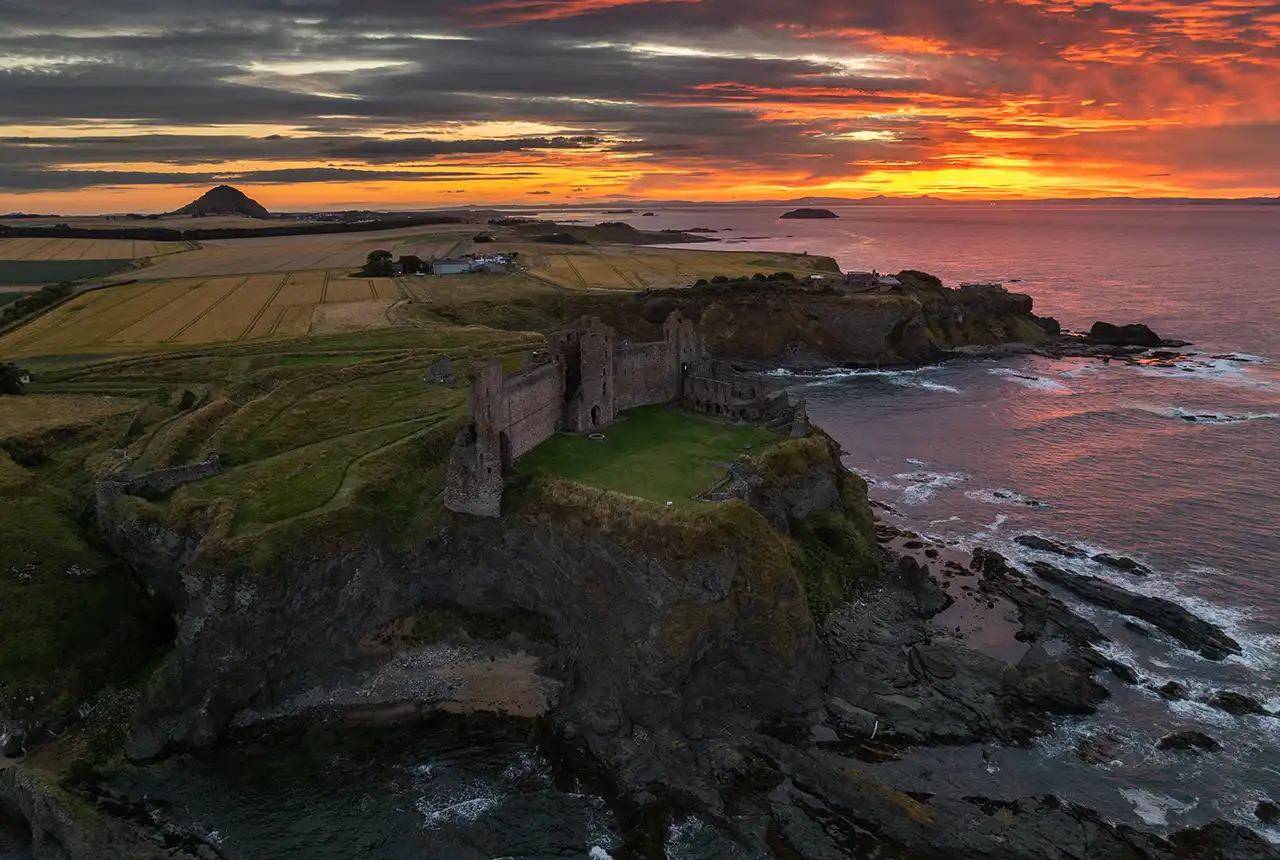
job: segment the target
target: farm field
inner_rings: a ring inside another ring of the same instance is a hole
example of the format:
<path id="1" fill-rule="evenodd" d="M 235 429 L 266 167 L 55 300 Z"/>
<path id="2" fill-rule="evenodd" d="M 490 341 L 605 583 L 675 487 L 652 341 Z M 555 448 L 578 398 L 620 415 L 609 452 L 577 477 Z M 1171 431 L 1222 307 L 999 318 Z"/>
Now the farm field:
<path id="1" fill-rule="evenodd" d="M 151 266 L 131 276 L 149 279 L 204 277 L 347 268 L 356 269 L 363 265 L 370 251 L 384 249 L 398 256 L 415 255 L 424 259 L 446 256 L 469 249 L 469 239 L 479 230 L 475 224 L 435 225 L 429 233 L 421 227 L 370 233 L 360 233 L 273 237 L 205 241 L 198 249 L 176 256 L 155 260 Z"/>
<path id="2" fill-rule="evenodd" d="M 514 244 L 498 242 L 485 248 L 500 252 L 518 252 L 520 265 L 534 277 L 553 285 L 572 290 L 599 289 L 634 291 L 692 285 L 696 280 L 721 275 L 731 277 L 787 271 L 800 275 L 835 271 L 835 263 L 826 257 L 779 253 L 719 251 L 615 245 L 585 246 L 558 246 L 542 244 Z"/>
<path id="3" fill-rule="evenodd" d="M 390 325 L 385 313 L 400 296 L 396 283 L 388 279 L 351 279 L 345 269 L 337 272 L 304 272 L 178 279 L 107 288 L 84 293 L 0 339 L 0 354 L 21 356 L 132 351 L 146 348 L 298 337 L 310 335 L 318 309 L 334 306 L 359 307 L 359 328 L 370 328 Z"/>
<path id="4" fill-rule="evenodd" d="M 145 240 L 120 239 L 12 238 L 0 239 L 0 260 L 31 261 L 74 261 L 127 260 L 161 256 L 189 250 L 190 246 L 184 242 L 160 242 Z"/>
<path id="5" fill-rule="evenodd" d="M 128 259 L 67 261 L 31 260 L 10 260 L 0 259 L 0 287 L 38 286 L 98 277 L 119 272 L 132 270 L 133 261 Z"/>

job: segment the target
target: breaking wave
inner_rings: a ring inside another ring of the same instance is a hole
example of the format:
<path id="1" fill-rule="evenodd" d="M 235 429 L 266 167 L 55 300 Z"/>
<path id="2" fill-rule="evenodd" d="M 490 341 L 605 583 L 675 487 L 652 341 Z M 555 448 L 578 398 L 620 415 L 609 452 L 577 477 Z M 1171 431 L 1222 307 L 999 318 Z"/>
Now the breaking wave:
<path id="1" fill-rule="evenodd" d="M 1137 365 L 1138 369 L 1143 375 L 1170 379 L 1216 382 L 1237 387 L 1261 389 L 1274 389 L 1280 386 L 1280 382 L 1273 378 L 1266 378 L 1267 374 L 1259 374 L 1258 370 L 1271 363 L 1268 359 L 1257 356 L 1233 353 L 1213 356 L 1195 354 L 1167 363 Z"/>
<path id="2" fill-rule="evenodd" d="M 767 372 L 766 376 L 803 382 L 811 386 L 826 385 L 849 379 L 879 379 L 901 388 L 913 388 L 957 394 L 963 393 L 961 389 L 954 386 L 925 379 L 921 375 L 935 369 L 930 367 L 894 370 L 872 369 L 850 369 L 834 368 L 811 372 L 796 372 L 784 368 L 780 368 Z"/>
<path id="3" fill-rule="evenodd" d="M 1196 424 L 1211 425 L 1224 425 L 1259 420 L 1280 420 L 1280 413 L 1259 413 L 1251 412 L 1239 414 L 1222 413 L 1199 410 L 1191 410 L 1176 406 L 1166 407 L 1135 403 L 1133 404 L 1122 404 L 1124 407 L 1145 412 L 1167 418 Z"/>
<path id="4" fill-rule="evenodd" d="M 451 823 L 468 823 L 476 821 L 501 804 L 505 796 L 488 786 L 478 783 L 463 787 L 456 793 L 440 798 L 420 798 L 414 806 L 423 817 L 424 826 L 430 829 L 435 829 Z"/>
<path id="5" fill-rule="evenodd" d="M 1135 814 L 1145 823 L 1152 826 L 1165 826 L 1169 824 L 1168 818 L 1170 814 L 1182 814 L 1195 808 L 1198 804 L 1198 798 L 1183 802 L 1169 796 L 1141 789 L 1120 789 L 1120 794 L 1133 805 Z"/>
<path id="6" fill-rule="evenodd" d="M 915 506 L 923 505 L 932 499 L 938 491 L 960 485 L 968 480 L 968 476 L 962 473 L 938 473 L 923 471 L 894 474 L 893 479 L 894 483 L 882 480 L 878 482 L 878 487 L 899 491 L 901 504 Z"/>
<path id="7" fill-rule="evenodd" d="M 1017 505 L 1031 507 L 1047 507 L 1047 504 L 1016 491 L 1002 488 L 984 489 L 966 491 L 964 495 L 971 500 L 994 505 Z"/>
<path id="8" fill-rule="evenodd" d="M 1014 383 L 1030 389 L 1053 391 L 1061 393 L 1072 393 L 1070 389 L 1057 380 L 1051 378 L 1033 376 L 1021 373 L 1008 367 L 990 368 L 987 373 L 1007 379 Z"/>

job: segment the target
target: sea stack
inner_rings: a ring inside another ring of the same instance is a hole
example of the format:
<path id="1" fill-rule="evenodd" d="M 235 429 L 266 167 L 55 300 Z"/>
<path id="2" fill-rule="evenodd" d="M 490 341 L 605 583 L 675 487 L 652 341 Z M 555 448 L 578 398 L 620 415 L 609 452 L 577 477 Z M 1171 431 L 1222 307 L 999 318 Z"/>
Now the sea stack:
<path id="1" fill-rule="evenodd" d="M 272 216 L 265 207 L 236 188 L 226 185 L 221 185 L 210 190 L 196 200 L 171 214 L 175 215 L 197 217 L 220 216 L 237 216 L 261 219 L 268 219 Z"/>
<path id="2" fill-rule="evenodd" d="M 828 209 L 810 208 L 798 208 L 779 216 L 784 219 L 835 219 L 841 217 Z"/>

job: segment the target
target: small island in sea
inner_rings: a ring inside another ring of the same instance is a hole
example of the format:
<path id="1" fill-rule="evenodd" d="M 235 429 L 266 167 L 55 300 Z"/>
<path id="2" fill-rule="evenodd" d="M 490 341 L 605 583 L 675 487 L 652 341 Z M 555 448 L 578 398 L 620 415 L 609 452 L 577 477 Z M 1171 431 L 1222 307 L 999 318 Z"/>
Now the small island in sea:
<path id="1" fill-rule="evenodd" d="M 835 219 L 841 217 L 828 209 L 810 208 L 798 208 L 779 216 L 784 219 Z"/>

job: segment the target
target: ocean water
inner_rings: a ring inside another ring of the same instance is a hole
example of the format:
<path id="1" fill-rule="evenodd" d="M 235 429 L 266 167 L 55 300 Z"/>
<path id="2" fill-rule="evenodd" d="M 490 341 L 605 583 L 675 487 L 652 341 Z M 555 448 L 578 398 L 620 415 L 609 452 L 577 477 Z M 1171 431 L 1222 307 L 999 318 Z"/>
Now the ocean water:
<path id="1" fill-rule="evenodd" d="M 656 217 L 626 219 L 647 229 L 709 227 L 735 239 L 708 248 L 805 251 L 835 256 L 845 270 L 919 268 L 949 282 L 1000 281 L 1035 298 L 1036 310 L 1080 330 L 1099 320 L 1147 323 L 1165 337 L 1193 341 L 1186 358 L 1162 365 L 1030 357 L 956 361 L 914 370 L 831 371 L 804 377 L 780 376 L 808 397 L 811 416 L 843 445 L 848 465 L 871 480 L 873 497 L 896 511 L 888 520 L 960 550 L 988 545 L 1023 563 L 1037 556 L 1011 541 L 1020 534 L 1038 534 L 1141 560 L 1155 571 L 1148 579 L 1110 571 L 1091 562 L 1041 558 L 1136 590 L 1173 599 L 1222 626 L 1243 644 L 1244 655 L 1214 664 L 1160 636 L 1148 640 L 1123 628 L 1119 616 L 1067 599 L 1112 637 L 1111 655 L 1137 668 L 1145 686 L 1182 681 L 1195 699 L 1225 688 L 1253 695 L 1280 711 L 1280 337 L 1280 207 L 1058 206 L 838 206 L 839 221 L 781 221 L 779 207 L 723 207 L 660 211 Z M 1259 798 L 1280 795 L 1280 717 L 1231 717 L 1197 702 L 1168 703 L 1146 690 L 1118 684 L 1097 718 L 1074 721 L 1031 751 L 932 751 L 882 766 L 882 774 L 903 788 L 1010 796 L 1051 791 L 1132 824 L 1182 826 L 1224 817 L 1258 828 L 1251 811 Z M 1153 745 L 1164 733 L 1199 728 L 1223 742 L 1223 752 L 1203 756 L 1158 752 Z M 1105 765 L 1085 763 L 1074 753 L 1077 742 L 1090 735 L 1112 735 L 1117 757 Z"/>

